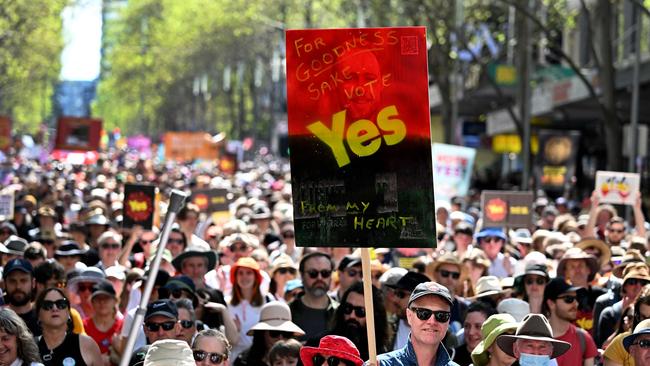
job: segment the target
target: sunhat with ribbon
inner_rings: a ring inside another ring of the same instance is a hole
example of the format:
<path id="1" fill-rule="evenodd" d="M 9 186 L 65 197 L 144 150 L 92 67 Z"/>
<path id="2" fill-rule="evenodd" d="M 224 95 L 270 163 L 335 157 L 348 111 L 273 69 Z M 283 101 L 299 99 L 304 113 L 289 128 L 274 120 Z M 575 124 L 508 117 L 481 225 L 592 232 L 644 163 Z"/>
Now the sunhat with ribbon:
<path id="1" fill-rule="evenodd" d="M 506 332 L 513 332 L 517 329 L 518 325 L 514 317 L 509 314 L 496 314 L 491 316 L 485 321 L 481 327 L 481 336 L 482 340 L 474 349 L 470 355 L 475 366 L 483 366 L 489 364 L 489 357 L 488 350 L 497 338 L 497 337 Z"/>
<path id="2" fill-rule="evenodd" d="M 496 341 L 501 350 L 507 354 L 514 357 L 513 349 L 513 345 L 518 339 L 550 342 L 553 350 L 550 358 L 553 359 L 558 357 L 565 353 L 571 348 L 571 344 L 567 342 L 559 341 L 553 338 L 553 333 L 550 324 L 545 316 L 540 314 L 530 314 L 524 318 L 522 322 L 517 328 L 515 335 L 507 335 L 503 334 L 497 337 Z"/>
<path id="3" fill-rule="evenodd" d="M 248 331 L 247 335 L 252 336 L 254 331 L 263 330 L 289 332 L 296 336 L 302 336 L 305 334 L 303 330 L 292 321 L 291 310 L 287 304 L 277 301 L 271 301 L 262 306 L 260 314 L 260 321 Z"/>
<path id="4" fill-rule="evenodd" d="M 481 276 L 478 280 L 475 286 L 475 291 L 476 295 L 472 299 L 480 298 L 482 297 L 500 294 L 504 293 L 501 283 L 498 277 L 494 276 Z"/>

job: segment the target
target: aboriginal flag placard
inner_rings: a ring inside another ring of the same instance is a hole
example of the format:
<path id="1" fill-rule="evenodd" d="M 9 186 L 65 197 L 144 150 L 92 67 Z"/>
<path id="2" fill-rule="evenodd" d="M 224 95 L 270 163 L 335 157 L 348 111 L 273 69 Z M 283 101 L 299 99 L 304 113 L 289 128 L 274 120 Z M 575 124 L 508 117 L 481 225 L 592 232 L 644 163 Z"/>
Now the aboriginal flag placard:
<path id="1" fill-rule="evenodd" d="M 151 230 L 153 222 L 155 210 L 155 199 L 156 187 L 151 185 L 126 184 L 124 190 L 124 204 L 123 224 L 124 228 L 130 228 L 136 225 L 142 226 L 146 230 Z"/>
<path id="2" fill-rule="evenodd" d="M 55 149 L 66 150 L 73 150 L 96 151 L 99 149 L 102 124 L 102 120 L 98 119 L 70 117 L 60 117 L 58 120 L 55 144 Z"/>
<path id="3" fill-rule="evenodd" d="M 289 30 L 286 34 L 289 139 L 296 239 L 299 246 L 405 247 L 435 247 L 435 223 L 430 131 L 426 35 L 424 26 L 390 28 Z"/>
<path id="4" fill-rule="evenodd" d="M 531 208 L 533 204 L 533 192 L 529 191 L 483 191 L 481 195 L 481 207 L 483 207 L 483 227 L 529 228 L 532 223 L 532 212 Z"/>

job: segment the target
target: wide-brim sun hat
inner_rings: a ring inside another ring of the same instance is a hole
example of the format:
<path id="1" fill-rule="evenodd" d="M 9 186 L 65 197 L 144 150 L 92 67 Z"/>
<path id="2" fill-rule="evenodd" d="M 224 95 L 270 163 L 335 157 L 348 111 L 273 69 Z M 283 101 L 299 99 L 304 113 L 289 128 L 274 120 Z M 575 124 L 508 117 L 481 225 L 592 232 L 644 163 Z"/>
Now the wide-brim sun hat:
<path id="1" fill-rule="evenodd" d="M 78 293 L 78 283 L 91 283 L 96 284 L 100 282 L 106 278 L 104 272 L 100 269 L 96 267 L 88 267 L 82 271 L 79 276 L 74 277 L 68 281 L 68 291 L 74 293 Z"/>
<path id="2" fill-rule="evenodd" d="M 165 339 L 154 342 L 149 348 L 145 357 L 143 365 L 146 366 L 195 366 L 192 350 L 186 342 L 184 341 L 172 339 Z"/>
<path id="3" fill-rule="evenodd" d="M 214 269 L 216 265 L 217 257 L 216 253 L 205 243 L 197 242 L 189 246 L 181 253 L 177 257 L 172 260 L 172 264 L 176 270 L 180 272 L 182 268 L 182 263 L 186 258 L 194 257 L 207 258 L 208 262 L 207 266 L 207 270 L 209 271 Z"/>
<path id="4" fill-rule="evenodd" d="M 499 278 L 495 276 L 481 276 L 478 280 L 475 286 L 475 291 L 476 295 L 470 299 L 474 300 L 483 297 L 502 294 L 506 292 L 502 287 L 501 283 Z"/>
<path id="5" fill-rule="evenodd" d="M 472 360 L 475 366 L 486 366 L 489 362 L 489 357 L 488 350 L 497 338 L 499 336 L 506 332 L 515 331 L 519 325 L 514 317 L 509 314 L 496 314 L 489 317 L 483 324 L 481 328 L 482 340 L 474 349 L 471 353 Z"/>
<path id="6" fill-rule="evenodd" d="M 272 301 L 262 306 L 260 314 L 260 319 L 258 323 L 252 327 L 247 333 L 248 336 L 252 336 L 255 331 L 265 331 L 263 330 L 288 332 L 297 337 L 302 336 L 306 333 L 298 326 L 292 322 L 291 310 L 287 304 L 277 301 Z"/>
<path id="7" fill-rule="evenodd" d="M 604 266 L 610 261 L 612 254 L 610 249 L 605 242 L 599 239 L 593 238 L 587 238 L 578 242 L 575 247 L 585 250 L 588 248 L 596 248 L 600 253 L 600 257 L 597 258 L 600 267 Z"/>
<path id="8" fill-rule="evenodd" d="M 231 266 L 230 273 L 230 278 L 231 284 L 235 285 L 236 281 L 236 273 L 239 268 L 246 268 L 254 271 L 256 275 L 257 283 L 261 285 L 262 277 L 259 264 L 253 258 L 249 257 L 243 257 L 238 259 L 236 263 Z"/>
<path id="9" fill-rule="evenodd" d="M 553 338 L 552 328 L 546 317 L 540 314 L 528 314 L 523 320 L 517 328 L 515 335 L 501 335 L 497 337 L 496 341 L 501 350 L 510 356 L 515 357 L 513 351 L 513 345 L 516 340 L 520 339 L 551 342 L 553 350 L 550 358 L 553 359 L 558 357 L 565 353 L 571 348 L 571 344 L 567 342 L 559 341 Z"/>
<path id="10" fill-rule="evenodd" d="M 634 263 L 644 263 L 645 261 L 644 257 L 639 251 L 635 250 L 628 250 L 625 255 L 621 257 L 621 262 L 612 270 L 612 274 L 617 277 L 622 279 L 624 276 L 623 274 L 625 269 L 629 264 Z"/>
<path id="11" fill-rule="evenodd" d="M 355 365 L 360 366 L 364 363 L 360 356 L 359 351 L 352 341 L 344 337 L 333 335 L 328 335 L 320 339 L 319 347 L 313 347 L 305 346 L 300 349 L 300 357 L 304 366 L 321 366 L 319 365 L 314 365 L 312 359 L 314 355 L 319 354 L 330 356 L 333 356 L 353 362 Z"/>
<path id="12" fill-rule="evenodd" d="M 594 256 L 589 254 L 585 252 L 581 248 L 575 247 L 567 250 L 562 257 L 559 262 L 557 269 L 557 276 L 565 277 L 566 264 L 568 260 L 585 260 L 590 270 L 588 281 L 592 281 L 599 269 L 598 260 Z"/>
<path id="13" fill-rule="evenodd" d="M 623 339 L 623 345 L 626 351 L 630 352 L 629 351 L 630 346 L 632 345 L 638 336 L 645 334 L 650 334 L 650 319 L 647 319 L 640 322 L 634 329 L 634 331 Z"/>

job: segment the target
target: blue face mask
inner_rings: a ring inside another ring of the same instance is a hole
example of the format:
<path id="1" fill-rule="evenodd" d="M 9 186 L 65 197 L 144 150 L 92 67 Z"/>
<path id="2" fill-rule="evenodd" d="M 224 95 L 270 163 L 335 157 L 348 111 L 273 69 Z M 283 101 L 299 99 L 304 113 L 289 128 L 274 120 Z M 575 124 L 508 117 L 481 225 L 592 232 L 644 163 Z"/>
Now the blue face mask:
<path id="1" fill-rule="evenodd" d="M 519 361 L 520 366 L 548 366 L 550 362 L 550 357 L 547 355 L 536 355 L 521 353 Z"/>

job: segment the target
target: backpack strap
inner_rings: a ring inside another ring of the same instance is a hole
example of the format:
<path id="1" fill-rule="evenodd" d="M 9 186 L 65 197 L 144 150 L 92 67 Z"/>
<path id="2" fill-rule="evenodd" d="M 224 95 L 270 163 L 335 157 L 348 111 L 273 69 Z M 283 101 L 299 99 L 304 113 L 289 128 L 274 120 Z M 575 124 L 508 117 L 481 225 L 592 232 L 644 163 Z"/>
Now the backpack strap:
<path id="1" fill-rule="evenodd" d="M 585 330 L 581 328 L 576 326 L 576 331 L 579 339 L 581 350 L 581 352 L 584 360 L 584 356 L 586 351 L 586 341 Z"/>

